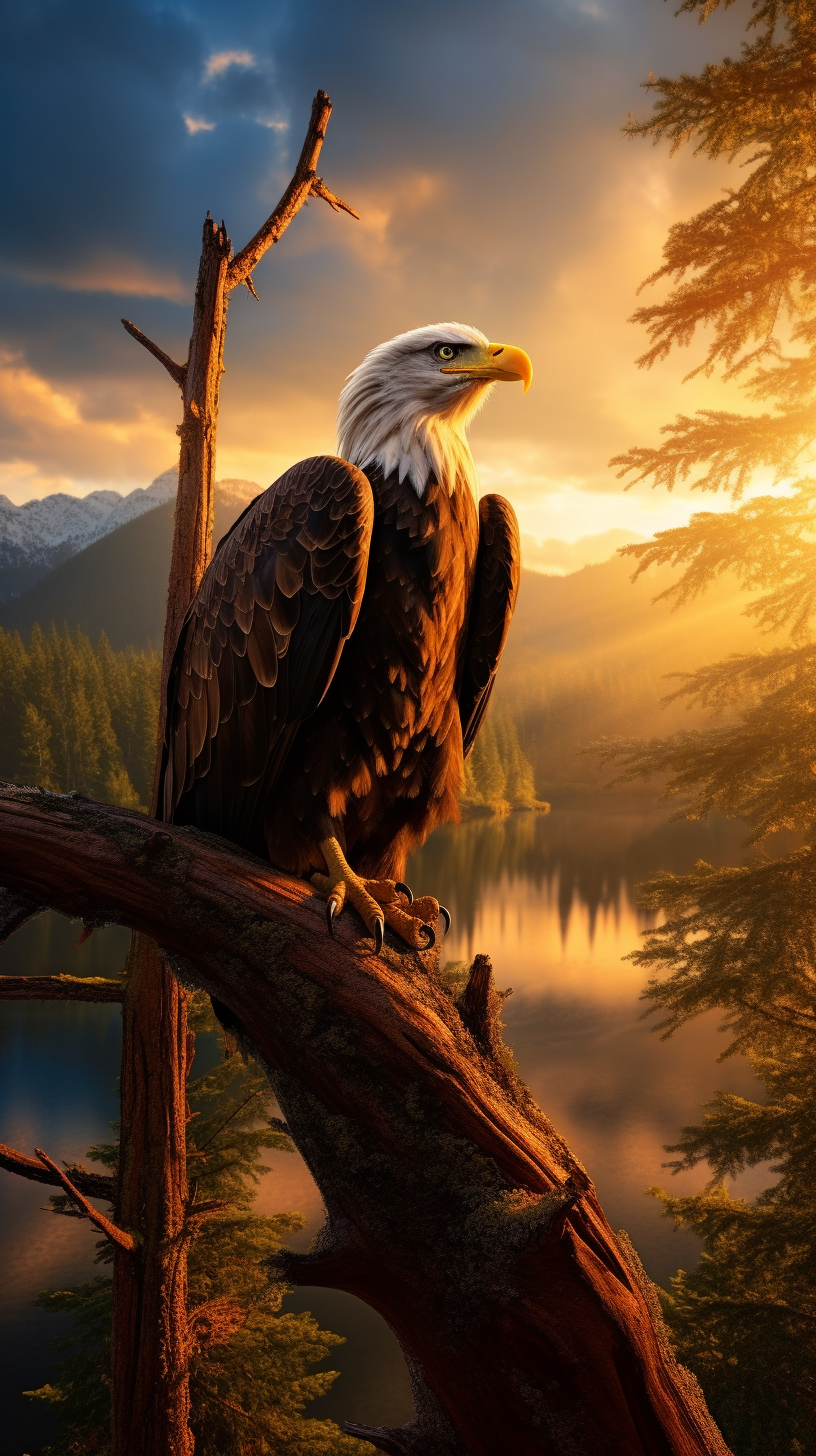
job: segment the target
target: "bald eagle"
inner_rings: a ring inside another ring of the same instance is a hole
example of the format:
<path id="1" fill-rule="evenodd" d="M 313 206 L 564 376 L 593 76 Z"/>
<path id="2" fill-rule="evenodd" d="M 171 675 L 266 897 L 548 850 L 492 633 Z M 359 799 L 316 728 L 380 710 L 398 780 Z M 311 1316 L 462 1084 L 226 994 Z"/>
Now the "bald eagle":
<path id="1" fill-rule="evenodd" d="M 519 578 L 518 529 L 511 506 L 497 494 L 477 499 L 477 476 L 465 429 L 496 381 L 532 381 L 531 361 L 521 349 L 490 342 L 474 327 L 446 322 L 405 333 L 373 349 L 347 380 L 338 405 L 339 455 L 304 459 L 254 500 L 218 546 L 183 626 L 169 676 L 161 809 L 164 819 L 216 832 L 296 875 L 308 874 L 327 897 L 328 928 L 347 900 L 357 908 L 380 950 L 386 923 L 416 949 L 432 944 L 439 904 L 429 896 L 415 902 L 403 882 L 407 856 L 436 826 L 456 817 L 464 764 L 484 716 L 515 603 Z"/>

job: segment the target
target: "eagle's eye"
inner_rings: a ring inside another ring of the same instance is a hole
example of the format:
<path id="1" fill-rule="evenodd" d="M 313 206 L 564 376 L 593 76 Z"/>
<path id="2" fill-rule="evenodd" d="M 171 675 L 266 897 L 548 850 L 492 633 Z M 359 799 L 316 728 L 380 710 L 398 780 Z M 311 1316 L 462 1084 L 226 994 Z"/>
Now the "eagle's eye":
<path id="1" fill-rule="evenodd" d="M 460 351 L 459 347 L 448 344 L 437 344 L 433 351 L 435 357 L 442 361 L 448 362 L 456 358 Z"/>

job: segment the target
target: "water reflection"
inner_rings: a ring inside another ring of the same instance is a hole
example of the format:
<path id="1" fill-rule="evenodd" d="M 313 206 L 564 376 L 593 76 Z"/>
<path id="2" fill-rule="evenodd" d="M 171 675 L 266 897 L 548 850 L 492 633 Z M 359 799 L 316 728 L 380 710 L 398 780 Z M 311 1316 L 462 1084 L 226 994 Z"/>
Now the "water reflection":
<path id="1" fill-rule="evenodd" d="M 707 825 L 665 824 L 664 816 L 605 808 L 474 821 L 440 831 L 413 860 L 407 875 L 415 891 L 435 893 L 455 917 L 445 956 L 464 961 L 480 950 L 491 953 L 499 985 L 515 989 L 505 1007 L 506 1035 L 534 1095 L 589 1168 L 613 1226 L 628 1229 L 652 1277 L 664 1282 L 678 1266 L 692 1264 L 698 1247 L 690 1235 L 676 1235 L 643 1190 L 666 1179 L 663 1147 L 717 1087 L 750 1094 L 754 1080 L 739 1058 L 715 1065 L 723 1044 L 715 1017 L 702 1018 L 664 1045 L 641 1019 L 641 973 L 625 959 L 647 921 L 633 906 L 632 885 L 657 868 L 683 872 L 700 856 L 716 863 L 740 863 L 742 829 L 723 820 Z M 118 1007 L 11 1003 L 0 1006 L 0 1138 L 30 1151 L 35 1142 L 59 1158 L 82 1157 L 90 1143 L 105 1138 L 115 1113 L 120 1027 Z M 31 1308 L 39 1288 L 86 1278 L 92 1271 L 94 1232 L 41 1211 L 45 1191 L 5 1174 L 0 1179 L 0 1225 L 4 1245 L 5 1285 L 0 1285 L 0 1318 L 6 1451 L 36 1453 L 53 1428 L 46 1414 L 21 1399 L 20 1392 L 47 1380 L 57 1320 Z M 411 1416 L 408 1382 L 395 1340 L 378 1317 L 347 1296 L 308 1288 L 291 1297 L 288 1308 L 309 1309 L 327 1326 L 348 1337 L 326 1362 L 343 1373 L 331 1392 L 310 1409 L 316 1415 L 394 1425 Z M 104 931 L 76 952 L 77 928 L 52 915 L 28 925 L 0 951 L 0 971 L 9 974 L 113 974 L 123 962 L 128 936 L 119 930 Z M 261 1183 L 258 1211 L 300 1208 L 308 1220 L 299 1246 L 304 1246 L 323 1220 L 319 1194 L 298 1154 L 269 1154 L 272 1175 Z M 764 1180 L 757 1170 L 738 1185 L 750 1195 Z M 672 1181 L 678 1191 L 700 1185 L 698 1172 Z"/>
<path id="2" fill-rule="evenodd" d="M 617 812 L 608 809 L 557 810 L 549 814 L 515 813 L 503 819 L 479 818 L 439 830 L 411 860 L 410 874 L 415 890 L 436 893 L 455 913 L 456 946 L 471 951 L 477 931 L 482 941 L 485 915 L 512 902 L 517 912 L 523 904 L 529 917 L 527 941 L 544 925 L 567 940 L 574 910 L 585 920 L 588 945 L 591 952 L 599 920 L 618 922 L 622 912 L 629 914 L 629 945 L 648 921 L 635 917 L 631 902 L 631 887 L 659 868 L 681 873 L 700 857 L 716 864 L 741 862 L 744 830 L 734 822 L 719 818 L 705 824 L 665 822 L 665 815 L 643 812 Z M 499 922 L 501 941 L 505 931 Z"/>
<path id="3" fill-rule="evenodd" d="M 0 1004 L 0 1139 L 31 1155 L 36 1144 L 58 1160 L 83 1159 L 90 1144 L 111 1138 L 109 1123 L 118 1116 L 117 1082 L 121 1040 L 120 1007 L 77 1003 L 18 1002 Z M 2 1360 L 3 1451 L 12 1456 L 40 1451 L 43 1443 L 55 1437 L 59 1425 L 48 1409 L 25 1399 L 20 1392 L 43 1385 L 51 1376 L 54 1360 L 53 1339 L 69 1331 L 70 1321 L 35 1308 L 32 1300 L 44 1287 L 64 1287 L 93 1277 L 97 1234 L 89 1224 L 47 1213 L 49 1189 L 0 1171 L 0 1243 L 2 1247 L 2 1278 L 0 1282 L 0 1349 Z M 12 975 L 68 974 L 113 975 L 123 966 L 128 934 L 116 928 L 99 932 L 78 951 L 73 947 L 81 927 L 48 914 L 26 925 L 0 951 L 0 972 Z"/>

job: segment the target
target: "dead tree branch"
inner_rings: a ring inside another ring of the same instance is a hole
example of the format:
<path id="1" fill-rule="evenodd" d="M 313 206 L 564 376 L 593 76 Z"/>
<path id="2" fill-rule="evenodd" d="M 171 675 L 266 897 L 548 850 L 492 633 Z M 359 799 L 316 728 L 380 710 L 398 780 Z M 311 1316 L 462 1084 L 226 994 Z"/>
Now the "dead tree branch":
<path id="1" fill-rule="evenodd" d="M 299 159 L 293 177 L 273 212 L 250 241 L 231 261 L 228 271 L 227 286 L 230 290 L 249 279 L 257 264 L 268 249 L 275 244 L 311 194 L 325 199 L 336 211 L 342 209 L 357 219 L 359 215 L 333 194 L 316 174 L 316 169 L 332 110 L 331 102 L 325 92 L 318 91 L 313 101 L 310 121 Z"/>
<path id="2" fill-rule="evenodd" d="M 229 293 L 242 283 L 257 297 L 251 275 L 260 258 L 276 243 L 311 194 L 325 199 L 332 207 L 358 217 L 352 208 L 331 192 L 315 172 L 332 109 L 327 93 L 320 90 L 314 98 L 309 125 L 295 172 L 278 205 L 252 239 L 235 257 L 224 223 L 218 227 L 208 214 L 204 225 L 191 336 L 186 365 L 178 365 L 132 323 L 122 319 L 125 329 L 164 365 L 183 392 L 183 419 L 177 430 L 180 438 L 179 478 L 160 692 L 159 746 L 163 740 L 167 677 L 177 638 L 188 607 L 194 597 L 212 550 L 216 438 Z"/>
<path id="3" fill-rule="evenodd" d="M 64 913 L 123 923 L 157 941 L 181 974 L 221 1000 L 240 1035 L 266 1066 L 284 1116 L 322 1191 L 328 1222 L 313 1254 L 279 1258 L 286 1279 L 347 1290 L 379 1310 L 399 1335 L 414 1369 L 418 1420 L 401 1431 L 376 1431 L 369 1436 L 382 1450 L 460 1456 L 538 1456 L 590 1451 L 618 1456 L 724 1456 L 727 1452 L 693 1381 L 675 1364 L 640 1265 L 604 1217 L 589 1176 L 522 1085 L 469 1030 L 429 955 L 374 954 L 350 915 L 330 940 L 312 889 L 212 836 L 166 825 L 160 854 L 145 848 L 155 827 L 140 814 L 7 785 L 0 794 L 0 882 Z M 492 987 L 478 986 L 476 1023 L 492 1022 Z"/>
<path id="4" fill-rule="evenodd" d="M 141 344 L 164 366 L 175 382 L 183 391 L 187 374 L 187 366 L 178 364 L 157 345 L 146 336 L 139 328 L 130 321 L 123 318 L 121 322 L 128 333 Z"/>
<path id="5" fill-rule="evenodd" d="M 311 194 L 320 197 L 330 205 L 334 211 L 343 211 L 359 221 L 360 215 L 327 187 L 322 178 L 316 176 L 311 185 Z"/>
<path id="6" fill-rule="evenodd" d="M 32 1181 L 49 1186 L 63 1186 L 61 1176 L 53 1172 L 37 1158 L 31 1158 L 0 1142 L 0 1168 Z M 90 1172 L 84 1168 L 68 1164 L 68 1173 L 74 1186 L 87 1196 L 113 1202 L 115 1197 L 115 1180 L 111 1177 Z"/>
<path id="7" fill-rule="evenodd" d="M 37 1147 L 35 1153 L 40 1162 L 53 1174 L 69 1196 L 95 1227 L 113 1244 L 132 1254 L 137 1250 L 137 1242 L 132 1235 L 119 1228 L 109 1219 L 98 1211 L 83 1195 L 63 1170 L 47 1155 Z"/>

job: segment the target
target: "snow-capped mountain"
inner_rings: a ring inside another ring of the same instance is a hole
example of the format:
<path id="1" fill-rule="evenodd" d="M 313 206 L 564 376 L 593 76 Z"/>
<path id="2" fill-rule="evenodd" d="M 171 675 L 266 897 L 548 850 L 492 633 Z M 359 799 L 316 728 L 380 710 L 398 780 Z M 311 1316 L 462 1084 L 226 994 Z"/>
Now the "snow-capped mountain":
<path id="1" fill-rule="evenodd" d="M 97 490 L 81 498 L 58 493 L 17 506 L 0 494 L 0 602 L 17 596 L 40 580 L 56 567 L 99 539 L 136 518 L 174 498 L 177 486 L 177 467 L 173 466 L 161 474 L 146 489 L 136 489 L 124 496 L 114 490 Z M 216 482 L 216 499 L 218 504 L 234 505 L 236 516 L 262 489 L 254 482 L 233 478 Z"/>
<path id="2" fill-rule="evenodd" d="M 120 526 L 173 498 L 177 485 L 177 470 L 175 466 L 160 474 L 146 489 L 136 489 L 124 496 L 114 490 L 97 490 L 81 498 L 58 493 L 17 506 L 0 494 L 0 601 L 16 596 L 62 562 Z"/>

